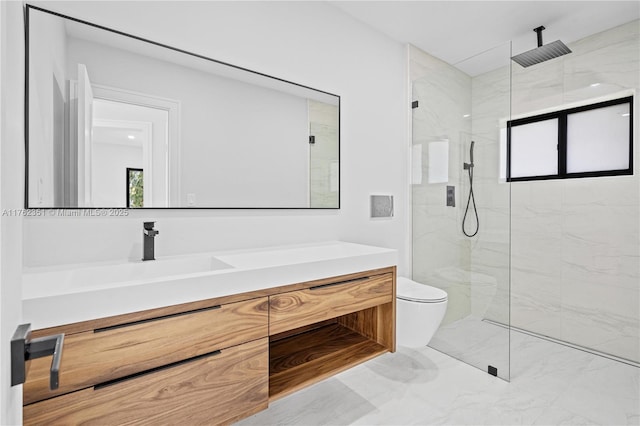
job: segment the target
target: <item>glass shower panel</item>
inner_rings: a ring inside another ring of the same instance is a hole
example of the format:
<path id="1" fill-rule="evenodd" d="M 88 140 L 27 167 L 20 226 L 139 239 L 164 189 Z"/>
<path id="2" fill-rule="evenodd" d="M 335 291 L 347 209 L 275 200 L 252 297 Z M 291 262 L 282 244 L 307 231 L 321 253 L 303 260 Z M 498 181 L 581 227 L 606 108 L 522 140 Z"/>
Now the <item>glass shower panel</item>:
<path id="1" fill-rule="evenodd" d="M 510 186 L 501 175 L 501 133 L 510 117 L 510 43 L 488 51 L 453 66 L 416 49 L 411 48 L 411 69 L 413 105 L 412 127 L 412 277 L 414 281 L 444 289 L 448 294 L 447 311 L 440 327 L 429 346 L 506 380 L 510 378 L 509 346 L 510 304 L 509 260 L 510 250 Z M 454 203 L 447 202 L 447 191 L 454 187 Z"/>

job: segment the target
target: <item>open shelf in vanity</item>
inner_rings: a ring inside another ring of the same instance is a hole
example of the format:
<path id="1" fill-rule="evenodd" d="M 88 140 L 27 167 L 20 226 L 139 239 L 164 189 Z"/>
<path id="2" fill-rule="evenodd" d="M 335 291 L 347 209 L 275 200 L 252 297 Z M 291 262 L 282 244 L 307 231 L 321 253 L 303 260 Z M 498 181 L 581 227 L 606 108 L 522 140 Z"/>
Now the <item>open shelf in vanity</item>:
<path id="1" fill-rule="evenodd" d="M 270 342 L 269 375 L 269 396 L 270 402 L 276 400 L 311 384 L 324 379 L 389 351 L 386 347 L 342 325 L 335 322 L 303 333 Z"/>
<path id="2" fill-rule="evenodd" d="M 386 272 L 378 274 L 365 275 L 352 279 L 327 283 L 292 292 L 275 295 L 270 298 L 269 389 L 269 400 L 273 401 L 387 352 L 395 352 L 395 299 L 394 272 Z"/>

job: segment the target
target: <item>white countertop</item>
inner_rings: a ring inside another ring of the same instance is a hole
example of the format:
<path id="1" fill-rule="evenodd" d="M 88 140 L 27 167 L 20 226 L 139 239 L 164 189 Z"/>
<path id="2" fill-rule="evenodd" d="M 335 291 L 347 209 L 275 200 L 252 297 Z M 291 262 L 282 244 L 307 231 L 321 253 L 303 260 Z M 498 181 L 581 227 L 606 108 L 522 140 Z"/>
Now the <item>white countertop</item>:
<path id="1" fill-rule="evenodd" d="M 281 246 L 257 249 L 226 251 L 160 258 L 155 262 L 101 262 L 97 263 L 34 268 L 25 268 L 23 272 L 23 322 L 31 324 L 33 330 L 144 310 L 264 289 L 397 265 L 397 250 L 337 241 L 319 243 Z M 191 272 L 175 272 L 146 275 L 142 278 L 121 278 L 114 282 L 109 280 L 109 271 L 124 267 L 143 268 L 153 268 L 177 262 L 198 269 L 205 258 L 210 262 L 213 257 L 216 265 L 220 269 Z"/>

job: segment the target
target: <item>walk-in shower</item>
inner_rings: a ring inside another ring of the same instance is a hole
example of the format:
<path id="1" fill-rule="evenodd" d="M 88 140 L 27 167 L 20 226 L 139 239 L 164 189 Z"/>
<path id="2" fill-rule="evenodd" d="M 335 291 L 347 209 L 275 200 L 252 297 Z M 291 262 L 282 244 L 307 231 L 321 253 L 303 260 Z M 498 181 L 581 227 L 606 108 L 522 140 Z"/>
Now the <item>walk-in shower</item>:
<path id="1" fill-rule="evenodd" d="M 448 294 L 448 308 L 441 325 L 428 346 L 507 380 L 517 375 L 518 346 L 511 347 L 511 335 L 521 332 L 640 367 L 640 302 L 637 296 L 640 279 L 640 175 L 613 173 L 640 161 L 637 138 L 640 80 L 640 27 L 638 19 L 572 42 L 573 53 L 554 61 L 537 54 L 536 65 L 526 68 L 517 64 L 509 45 L 501 46 L 452 66 L 413 47 L 411 54 L 412 98 L 421 106 L 412 111 L 412 152 L 419 161 L 413 161 L 412 208 L 412 280 L 444 289 Z M 513 164 L 527 164 L 535 168 L 530 178 L 513 180 Z M 624 166 L 601 172 L 601 161 L 613 161 L 617 152 L 624 153 Z M 590 170 L 568 176 L 579 161 L 592 161 Z M 458 186 L 459 201 L 447 203 L 446 188 Z M 446 163 L 445 173 L 437 179 L 428 178 L 441 163 Z M 473 63 L 492 59 L 495 67 L 479 69 Z M 478 233 L 473 223 L 476 211 L 481 225 Z M 514 133 L 514 122 L 522 126 Z M 613 150 L 620 140 L 621 151 Z M 614 124 L 621 132 L 610 130 Z"/>

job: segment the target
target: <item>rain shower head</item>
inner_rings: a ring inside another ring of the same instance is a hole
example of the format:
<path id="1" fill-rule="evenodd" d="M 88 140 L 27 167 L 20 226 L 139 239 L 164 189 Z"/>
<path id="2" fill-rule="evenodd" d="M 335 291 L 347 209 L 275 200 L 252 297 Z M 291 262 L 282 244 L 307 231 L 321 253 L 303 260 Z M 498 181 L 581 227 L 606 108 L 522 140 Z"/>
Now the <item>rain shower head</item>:
<path id="1" fill-rule="evenodd" d="M 572 52 L 563 42 L 559 40 L 543 45 L 542 38 L 542 32 L 545 28 L 543 25 L 534 29 L 537 34 L 538 47 L 536 48 L 512 57 L 512 59 L 523 67 L 528 67 Z"/>

